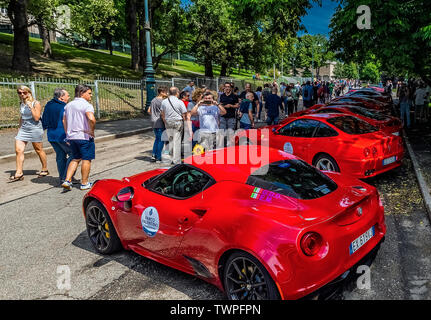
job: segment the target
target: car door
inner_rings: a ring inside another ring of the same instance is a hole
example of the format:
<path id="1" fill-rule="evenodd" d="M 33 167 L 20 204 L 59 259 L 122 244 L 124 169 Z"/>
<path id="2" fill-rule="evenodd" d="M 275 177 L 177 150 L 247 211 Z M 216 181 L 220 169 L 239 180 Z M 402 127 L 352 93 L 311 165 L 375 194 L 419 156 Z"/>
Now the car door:
<path id="1" fill-rule="evenodd" d="M 297 119 L 287 124 L 274 133 L 273 137 L 270 142 L 270 146 L 274 148 L 282 150 L 288 153 L 293 154 L 304 160 L 308 162 L 309 153 L 309 149 L 311 144 L 311 140 L 314 132 L 318 126 L 319 122 L 311 119 Z"/>
<path id="2" fill-rule="evenodd" d="M 127 218 L 123 216 L 122 219 L 129 219 L 128 225 L 133 225 L 134 232 L 129 234 L 129 241 L 156 255 L 166 258 L 174 258 L 184 236 L 202 216 L 205 212 L 201 205 L 202 201 L 202 191 L 213 183 L 213 179 L 208 175 L 202 171 L 190 165 L 182 164 L 172 168 L 161 175 L 144 187 L 141 191 L 136 193 L 133 202 L 133 207 Z"/>

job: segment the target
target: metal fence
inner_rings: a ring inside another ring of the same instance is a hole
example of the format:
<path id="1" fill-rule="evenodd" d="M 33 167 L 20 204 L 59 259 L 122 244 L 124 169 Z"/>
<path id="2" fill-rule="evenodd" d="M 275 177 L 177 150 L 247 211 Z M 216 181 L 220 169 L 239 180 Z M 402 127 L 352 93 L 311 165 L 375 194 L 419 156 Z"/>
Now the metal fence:
<path id="1" fill-rule="evenodd" d="M 20 116 L 19 103 L 17 92 L 17 86 L 24 85 L 31 89 L 34 97 L 44 106 L 47 102 L 53 98 L 53 93 L 56 88 L 65 88 L 73 98 L 75 86 L 79 83 L 84 83 L 90 86 L 93 91 L 92 103 L 95 108 L 96 118 L 101 120 L 132 118 L 141 115 L 145 109 L 146 97 L 146 84 L 144 80 L 117 79 L 111 78 L 99 78 L 95 80 L 60 79 L 44 78 L 23 79 L 21 78 L 13 79 L 0 79 L 0 127 L 12 127 L 18 125 Z M 253 90 L 267 82 L 273 81 L 253 80 L 240 80 L 229 78 L 198 78 L 188 78 L 156 79 L 156 89 L 162 85 L 168 87 L 174 86 L 182 90 L 191 81 L 195 82 L 196 87 L 200 87 L 204 85 L 211 90 L 218 92 L 219 87 L 226 82 L 230 82 L 241 91 L 244 89 L 246 83 L 250 83 Z"/>

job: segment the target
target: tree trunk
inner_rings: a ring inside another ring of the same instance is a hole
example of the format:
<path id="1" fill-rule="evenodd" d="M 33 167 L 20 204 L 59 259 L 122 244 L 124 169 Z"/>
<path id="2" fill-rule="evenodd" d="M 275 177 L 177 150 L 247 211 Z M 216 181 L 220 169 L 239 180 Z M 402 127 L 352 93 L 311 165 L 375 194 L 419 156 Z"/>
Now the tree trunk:
<path id="1" fill-rule="evenodd" d="M 43 49 L 43 53 L 42 56 L 46 58 L 52 58 L 52 52 L 50 40 L 49 31 L 40 20 L 37 24 L 39 30 L 39 34 L 42 40 Z"/>
<path id="2" fill-rule="evenodd" d="M 19 71 L 27 72 L 31 71 L 30 55 L 29 36 L 28 28 L 27 11 L 27 7 L 28 5 L 27 0 L 10 0 L 8 7 L 8 15 L 13 25 L 14 37 L 13 53 L 12 64 L 12 69 Z"/>
<path id="3" fill-rule="evenodd" d="M 111 56 L 112 54 L 113 56 L 113 50 L 112 39 L 112 35 L 108 32 L 110 31 L 108 31 L 105 38 L 106 45 L 106 49 L 109 50 Z"/>
<path id="4" fill-rule="evenodd" d="M 136 0 L 126 0 L 126 15 L 127 23 L 129 31 L 130 38 L 131 52 L 131 69 L 137 71 L 138 71 L 139 67 L 139 49 L 138 45 L 137 22 L 137 11 Z"/>
<path id="5" fill-rule="evenodd" d="M 227 70 L 228 64 L 225 62 L 224 61 L 221 65 L 220 77 L 226 77 L 227 75 Z"/>
<path id="6" fill-rule="evenodd" d="M 212 60 L 208 57 L 206 56 L 204 60 L 205 72 L 205 76 L 208 77 L 213 78 L 213 71 Z"/>

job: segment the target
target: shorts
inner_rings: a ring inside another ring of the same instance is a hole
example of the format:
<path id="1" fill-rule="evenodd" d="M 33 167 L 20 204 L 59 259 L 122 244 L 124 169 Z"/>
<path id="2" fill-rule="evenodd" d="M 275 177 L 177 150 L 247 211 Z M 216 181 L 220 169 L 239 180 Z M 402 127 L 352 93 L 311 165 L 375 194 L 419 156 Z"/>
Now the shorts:
<path id="1" fill-rule="evenodd" d="M 90 140 L 68 140 L 72 153 L 72 159 L 90 160 L 89 161 L 96 159 L 95 158 L 95 147 L 94 138 L 90 138 Z"/>

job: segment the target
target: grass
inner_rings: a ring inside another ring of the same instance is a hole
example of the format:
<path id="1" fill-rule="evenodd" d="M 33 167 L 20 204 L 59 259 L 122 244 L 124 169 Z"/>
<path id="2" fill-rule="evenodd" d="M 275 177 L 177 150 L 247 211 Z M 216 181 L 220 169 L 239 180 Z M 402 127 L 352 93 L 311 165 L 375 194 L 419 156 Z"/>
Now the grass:
<path id="1" fill-rule="evenodd" d="M 54 43 L 51 44 L 53 55 L 52 59 L 42 57 L 42 43 L 40 38 L 31 38 L 29 39 L 33 71 L 29 73 L 16 72 L 10 68 L 13 52 L 13 35 L 4 33 L 0 33 L 0 55 L 4 58 L 0 60 L 0 78 L 44 77 L 55 78 L 66 78 L 84 80 L 93 80 L 98 76 L 102 77 L 117 78 L 138 79 L 142 78 L 142 71 L 137 72 L 130 69 L 130 54 L 114 51 L 113 55 L 108 54 L 108 50 L 94 50 L 74 47 L 66 44 Z M 180 60 L 174 60 L 173 66 L 170 59 L 162 59 L 156 72 L 156 78 L 170 78 L 174 77 L 187 78 L 204 77 L 204 66 L 193 62 Z M 239 80 L 252 80 L 253 73 L 243 70 L 239 72 L 235 68 L 229 77 Z M 214 68 L 214 76 L 218 77 L 220 73 L 220 67 L 215 65 Z"/>

